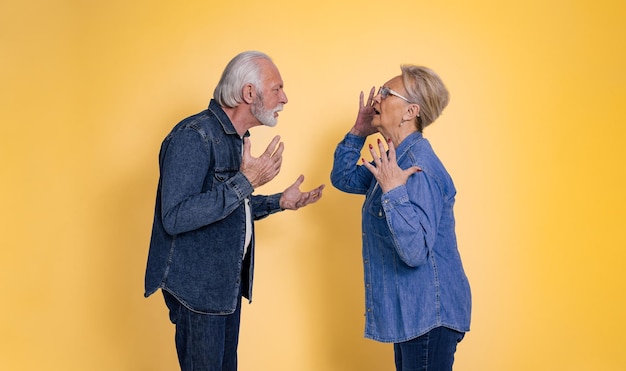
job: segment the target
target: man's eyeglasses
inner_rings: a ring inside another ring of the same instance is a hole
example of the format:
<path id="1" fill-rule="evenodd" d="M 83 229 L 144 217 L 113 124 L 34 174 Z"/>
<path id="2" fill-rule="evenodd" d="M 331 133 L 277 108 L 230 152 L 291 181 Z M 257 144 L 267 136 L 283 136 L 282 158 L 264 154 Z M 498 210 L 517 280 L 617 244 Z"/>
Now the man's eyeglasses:
<path id="1" fill-rule="evenodd" d="M 396 96 L 397 97 L 407 102 L 408 103 L 413 104 L 413 103 L 403 96 L 395 91 L 387 87 L 383 86 L 379 88 L 378 94 L 384 99 L 385 99 L 390 95 Z"/>

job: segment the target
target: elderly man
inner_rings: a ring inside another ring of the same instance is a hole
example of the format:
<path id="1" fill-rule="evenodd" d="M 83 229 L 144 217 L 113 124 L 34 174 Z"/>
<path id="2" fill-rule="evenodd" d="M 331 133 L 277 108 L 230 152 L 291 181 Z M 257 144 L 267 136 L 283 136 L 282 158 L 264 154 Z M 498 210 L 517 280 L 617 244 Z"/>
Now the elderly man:
<path id="1" fill-rule="evenodd" d="M 304 179 L 302 175 L 282 193 L 271 195 L 252 195 L 255 189 L 272 180 L 280 171 L 284 146 L 279 137 L 275 137 L 261 156 L 254 158 L 250 152 L 249 128 L 261 125 L 276 126 L 279 112 L 288 101 L 278 69 L 267 55 L 249 50 L 238 55 L 228 63 L 216 88 L 208 109 L 185 119 L 175 126 L 163 141 L 159 156 L 160 177 L 157 190 L 154 220 L 145 278 L 145 295 L 149 296 L 161 288 L 171 318 L 176 327 L 175 341 L 181 370 L 237 370 L 237 352 L 242 296 L 251 301 L 254 265 L 254 221 L 283 210 L 294 210 L 317 201 L 321 197 L 324 184 L 308 192 L 301 192 L 299 188 Z"/>

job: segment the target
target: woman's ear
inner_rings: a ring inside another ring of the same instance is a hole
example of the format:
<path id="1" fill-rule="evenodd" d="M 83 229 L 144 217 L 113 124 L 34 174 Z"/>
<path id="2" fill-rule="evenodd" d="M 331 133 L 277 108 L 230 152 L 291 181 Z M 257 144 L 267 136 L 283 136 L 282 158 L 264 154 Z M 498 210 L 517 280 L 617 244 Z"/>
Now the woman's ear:
<path id="1" fill-rule="evenodd" d="M 413 120 L 420 115 L 420 106 L 417 104 L 410 104 L 407 108 L 403 117 L 404 122 L 405 121 L 409 121 Z"/>

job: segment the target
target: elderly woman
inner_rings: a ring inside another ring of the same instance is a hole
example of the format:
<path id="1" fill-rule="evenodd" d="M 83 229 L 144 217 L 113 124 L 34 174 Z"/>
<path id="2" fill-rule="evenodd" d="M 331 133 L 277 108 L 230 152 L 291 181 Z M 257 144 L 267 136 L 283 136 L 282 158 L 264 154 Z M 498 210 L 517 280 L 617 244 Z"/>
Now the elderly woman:
<path id="1" fill-rule="evenodd" d="M 375 95 L 372 87 L 366 105 L 361 91 L 359 110 L 355 124 L 336 148 L 331 176 L 332 184 L 343 192 L 366 195 L 362 212 L 362 250 L 364 270 L 365 304 L 365 337 L 382 342 L 394 343 L 396 370 L 451 370 L 457 345 L 469 330 L 471 306 L 470 288 L 457 247 L 453 209 L 456 191 L 452 179 L 426 139 L 421 132 L 439 116 L 448 103 L 448 91 L 438 75 L 428 68 L 404 64 L 401 68 L 402 74 L 391 79 Z M 367 136 L 380 132 L 387 144 L 388 152 L 380 138 L 377 146 L 368 145 L 374 161 L 366 162 L 360 155 Z"/>

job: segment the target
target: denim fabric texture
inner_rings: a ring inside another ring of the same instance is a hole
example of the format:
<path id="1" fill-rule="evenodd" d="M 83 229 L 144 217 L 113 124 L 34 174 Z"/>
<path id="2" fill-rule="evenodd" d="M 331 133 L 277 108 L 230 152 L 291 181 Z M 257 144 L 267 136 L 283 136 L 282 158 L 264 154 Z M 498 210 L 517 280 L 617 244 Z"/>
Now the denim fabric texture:
<path id="1" fill-rule="evenodd" d="M 406 138 L 396 149 L 397 162 L 402 169 L 417 165 L 423 170 L 412 175 L 405 185 L 397 187 L 383 194 L 375 178 L 365 166 L 355 165 L 359 162 L 365 138 L 348 133 L 336 148 L 331 176 L 332 184 L 341 191 L 366 195 L 362 210 L 362 251 L 364 271 L 365 301 L 365 337 L 382 342 L 402 342 L 418 337 L 437 327 L 443 326 L 461 332 L 469 331 L 471 311 L 471 296 L 469 283 L 463 268 L 457 245 L 453 208 L 455 200 L 456 189 L 450 176 L 428 142 L 418 131 Z"/>
<path id="2" fill-rule="evenodd" d="M 163 291 L 164 298 L 170 313 L 170 319 L 176 326 L 175 342 L 181 371 L 207 370 L 236 371 L 238 363 L 237 349 L 238 345 L 241 313 L 241 300 L 239 296 L 235 312 L 227 315 L 213 315 L 199 314 L 190 310 L 184 306 L 174 297 L 166 291 Z"/>
<path id="3" fill-rule="evenodd" d="M 452 371 L 457 344 L 463 339 L 464 333 L 459 332 L 443 327 L 438 327 L 425 334 L 405 342 L 394 344 L 394 358 L 396 367 L 396 371 Z"/>
<path id="4" fill-rule="evenodd" d="M 250 199 L 253 220 L 258 220 L 281 210 L 279 203 L 281 194 L 267 196 L 253 195 L 252 185 L 240 171 L 241 154 L 243 142 L 227 115 L 215 101 L 211 100 L 208 109 L 185 119 L 176 125 L 163 141 L 159 156 L 160 176 L 157 191 L 154 218 L 145 278 L 145 296 L 149 296 L 160 288 L 167 291 L 190 310 L 200 313 L 213 314 L 231 314 L 236 310 L 240 289 L 243 296 L 251 301 L 254 266 L 254 233 L 250 246 L 248 268 L 242 272 L 246 221 L 244 199 Z"/>

